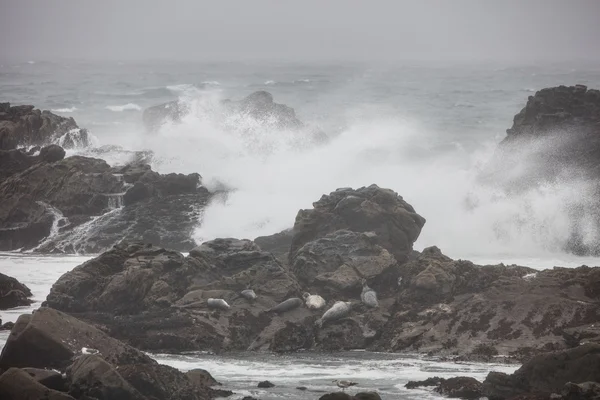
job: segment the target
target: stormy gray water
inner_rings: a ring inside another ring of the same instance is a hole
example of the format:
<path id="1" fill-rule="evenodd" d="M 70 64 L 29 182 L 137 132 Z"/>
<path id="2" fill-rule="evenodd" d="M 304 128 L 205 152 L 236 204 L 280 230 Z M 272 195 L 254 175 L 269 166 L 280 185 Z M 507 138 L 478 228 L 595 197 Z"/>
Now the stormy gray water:
<path id="1" fill-rule="evenodd" d="M 217 237 L 252 238 L 291 227 L 298 209 L 308 207 L 323 194 L 341 187 L 376 184 L 394 189 L 428 220 L 415 246 L 416 250 L 435 244 L 451 257 L 469 259 L 478 263 L 514 263 L 540 269 L 556 266 L 600 265 L 597 259 L 572 256 L 561 251 L 569 231 L 564 211 L 571 200 L 586 198 L 586 182 L 568 182 L 540 187 L 512 195 L 479 185 L 475 177 L 530 94 L 546 86 L 582 84 L 600 88 L 600 67 L 581 65 L 553 65 L 521 67 L 502 65 L 426 65 L 410 64 L 389 66 L 271 63 L 143 63 L 24 60 L 0 65 L 0 101 L 27 104 L 75 118 L 80 126 L 90 129 L 98 145 L 120 145 L 126 149 L 154 151 L 153 168 L 161 172 L 199 172 L 208 189 L 225 186 L 233 190 L 227 199 L 210 203 L 199 222 L 195 235 L 197 243 Z M 512 371 L 516 366 L 450 363 L 408 355 L 353 352 L 338 354 L 236 354 L 224 355 L 194 354 L 179 356 L 154 355 L 158 360 L 181 369 L 206 368 L 240 396 L 251 395 L 262 399 L 289 398 L 316 398 L 319 391 L 332 391 L 331 379 L 356 379 L 361 390 L 378 389 L 386 399 L 434 397 L 430 391 L 407 392 L 402 387 L 408 380 L 439 376 L 468 375 L 481 379 L 491 370 Z M 256 90 L 268 90 L 278 102 L 292 106 L 301 120 L 324 130 L 331 141 L 314 147 L 299 146 L 295 132 L 265 130 L 244 117 L 228 122 L 241 128 L 225 130 L 216 122 L 221 98 L 240 99 Z M 7 322 L 38 307 L 58 277 L 88 259 L 90 255 L 60 256 L 7 253 L 0 254 L 0 271 L 15 277 L 32 289 L 36 303 L 29 307 L 0 312 L 0 318 Z M 179 98 L 193 110 L 179 125 L 165 124 L 155 135 L 146 133 L 140 119 L 144 108 Z M 268 378 L 278 386 L 266 392 L 255 388 L 257 382 Z M 103 154 L 109 163 L 126 161 L 121 152 Z M 590 226 L 585 240 L 598 241 L 600 235 Z M 86 149 L 76 149 L 68 154 L 90 154 Z M 298 391 L 296 386 L 307 386 L 308 392 Z M 7 332 L 0 335 L 4 344 Z"/>

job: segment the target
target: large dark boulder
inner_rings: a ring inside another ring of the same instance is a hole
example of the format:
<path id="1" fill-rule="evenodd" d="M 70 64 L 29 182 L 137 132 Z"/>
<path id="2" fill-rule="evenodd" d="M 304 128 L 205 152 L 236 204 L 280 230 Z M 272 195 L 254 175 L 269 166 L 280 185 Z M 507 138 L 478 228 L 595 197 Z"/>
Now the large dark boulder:
<path id="1" fill-rule="evenodd" d="M 64 159 L 66 152 L 61 146 L 53 144 L 42 148 L 39 154 L 39 158 L 44 161 L 50 163 L 59 161 Z"/>
<path id="2" fill-rule="evenodd" d="M 327 195 L 323 195 L 319 201 L 313 203 L 313 209 L 300 210 L 297 215 L 294 226 L 294 232 L 290 252 L 290 265 L 294 264 L 298 251 L 305 245 L 310 242 L 342 229 L 357 232 L 374 232 L 373 242 L 390 252 L 401 263 L 407 260 L 412 251 L 413 244 L 417 239 L 426 220 L 416 213 L 412 206 L 407 203 L 396 193 L 391 190 L 380 188 L 376 185 L 355 189 L 339 189 Z"/>
<path id="3" fill-rule="evenodd" d="M 113 365 L 132 364 L 151 364 L 156 362 L 143 353 L 110 337 L 103 332 L 71 316 L 49 308 L 41 308 L 32 315 L 24 314 L 19 317 L 9 336 L 0 356 L 0 369 L 6 369 L 12 367 L 65 368 L 74 356 L 81 354 L 87 348 L 97 350 L 100 356 Z"/>
<path id="4" fill-rule="evenodd" d="M 13 149 L 11 150 L 0 150 L 0 182 L 3 181 L 13 174 L 23 171 L 32 166 L 37 161 L 37 157 L 34 157 L 19 149 Z"/>
<path id="5" fill-rule="evenodd" d="M 437 392 L 445 396 L 450 398 L 473 399 L 479 399 L 483 397 L 482 384 L 474 378 L 470 377 L 455 377 L 443 380 L 435 390 Z"/>
<path id="6" fill-rule="evenodd" d="M 111 400 L 115 399 L 124 400 L 146 400 L 146 398 L 128 382 L 121 375 L 115 367 L 107 362 L 100 356 L 88 354 L 79 356 L 72 365 L 67 368 L 67 377 L 70 383 L 70 393 L 77 398 L 92 398 L 100 400 Z"/>
<path id="7" fill-rule="evenodd" d="M 16 279 L 0 273 L 0 310 L 22 306 L 30 305 L 32 302 L 29 298 L 32 294 L 29 288 L 16 280 Z"/>
<path id="8" fill-rule="evenodd" d="M 69 132 L 79 132 L 80 130 L 73 118 L 67 118 L 59 116 L 48 111 L 41 111 L 29 105 L 17 106 L 12 106 L 8 103 L 2 103 L 3 107 L 0 111 L 0 150 L 9 150 L 21 146 L 25 147 L 38 145 L 40 146 L 52 143 L 58 140 Z"/>
<path id="9" fill-rule="evenodd" d="M 65 393 L 50 389 L 40 383 L 29 374 L 23 370 L 16 368 L 10 368 L 0 376 L 0 398 L 4 400 L 20 400 L 24 399 L 29 400 L 74 400 L 74 398 Z"/>
<path id="10" fill-rule="evenodd" d="M 200 400 L 209 399 L 219 395 L 233 394 L 230 392 L 212 390 L 207 383 L 209 382 L 200 382 L 197 380 L 191 379 L 189 374 L 185 374 L 174 368 L 165 365 L 157 364 L 151 365 L 130 365 L 119 367 L 118 371 L 120 375 L 136 389 L 140 393 L 148 399 L 165 400 L 177 399 L 186 400 Z"/>
<path id="11" fill-rule="evenodd" d="M 66 391 L 67 387 L 66 381 L 62 374 L 56 370 L 35 368 L 22 368 L 22 370 L 28 374 L 38 382 L 48 388 L 59 391 Z"/>
<path id="12" fill-rule="evenodd" d="M 578 384 L 588 382 L 598 382 L 600 378 L 600 344 L 587 344 L 571 349 L 541 354 L 528 361 L 512 375 L 494 372 L 489 374 L 483 384 L 484 393 L 491 400 L 500 400 L 509 399 L 515 396 L 530 393 L 539 393 L 548 395 L 552 393 L 560 393 L 564 386 L 568 383 Z"/>
<path id="13" fill-rule="evenodd" d="M 396 259 L 385 249 L 378 245 L 376 235 L 370 232 L 366 233 L 359 233 L 346 230 L 339 230 L 307 243 L 297 251 L 290 267 L 299 279 L 308 286 L 317 288 L 319 292 L 332 293 L 347 291 L 359 291 L 363 288 L 361 283 L 363 279 L 372 280 L 386 273 L 394 275 L 393 269 L 397 266 Z M 396 280 L 396 276 L 392 283 Z"/>

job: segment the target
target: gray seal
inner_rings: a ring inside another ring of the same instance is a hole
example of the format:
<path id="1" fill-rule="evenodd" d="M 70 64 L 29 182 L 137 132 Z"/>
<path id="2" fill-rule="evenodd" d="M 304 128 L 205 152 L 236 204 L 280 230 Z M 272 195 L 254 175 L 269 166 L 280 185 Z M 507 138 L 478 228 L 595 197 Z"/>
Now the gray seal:
<path id="1" fill-rule="evenodd" d="M 303 301 L 299 298 L 294 297 L 286 300 L 282 302 L 268 310 L 268 312 L 282 313 L 285 312 L 295 309 L 299 307 L 303 304 Z"/>
<path id="2" fill-rule="evenodd" d="M 333 306 L 324 313 L 322 317 L 315 322 L 318 327 L 322 327 L 324 323 L 341 319 L 349 315 L 352 309 L 353 305 L 351 302 L 337 301 Z"/>
<path id="3" fill-rule="evenodd" d="M 243 297 L 249 301 L 253 301 L 258 297 L 252 289 L 246 289 L 240 292 L 241 297 Z"/>
<path id="4" fill-rule="evenodd" d="M 231 307 L 229 305 L 225 300 L 221 299 L 220 299 L 211 298 L 207 299 L 207 304 L 209 308 L 225 310 L 227 310 Z"/>
<path id="5" fill-rule="evenodd" d="M 361 295 L 361 299 L 364 304 L 369 307 L 373 308 L 377 308 L 378 306 L 377 293 L 372 289 L 368 286 L 366 282 L 363 282 L 363 287 Z"/>
<path id="6" fill-rule="evenodd" d="M 308 309 L 316 310 L 320 309 L 324 307 L 326 303 L 324 299 L 321 296 L 317 295 L 312 295 L 306 292 L 303 294 L 303 298 Z"/>

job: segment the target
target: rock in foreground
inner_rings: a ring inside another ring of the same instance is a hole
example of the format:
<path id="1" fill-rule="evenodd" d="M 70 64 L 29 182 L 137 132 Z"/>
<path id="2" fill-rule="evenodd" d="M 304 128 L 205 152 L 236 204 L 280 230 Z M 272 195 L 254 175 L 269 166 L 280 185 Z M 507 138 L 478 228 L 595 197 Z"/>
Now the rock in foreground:
<path id="1" fill-rule="evenodd" d="M 24 398 L 44 400 L 91 399 L 105 400 L 120 399 L 143 400 L 204 400 L 231 393 L 224 391 L 215 391 L 207 385 L 212 383 L 193 378 L 171 367 L 159 364 L 143 353 L 109 336 L 86 323 L 52 309 L 41 308 L 32 315 L 23 315 L 19 317 L 0 356 L 0 371 L 4 372 L 0 377 L 0 399 L 18 399 Z M 61 374 L 44 368 L 51 368 L 67 374 L 65 379 Z"/>
<path id="2" fill-rule="evenodd" d="M 542 394 L 548 396 L 553 393 L 561 393 L 566 384 L 570 383 L 577 384 L 588 382 L 600 382 L 600 344 L 587 344 L 572 349 L 538 355 L 527 362 L 512 375 L 495 372 L 490 373 L 483 384 L 485 394 L 492 400 L 500 400 L 509 399 L 515 396 L 533 393 Z"/>

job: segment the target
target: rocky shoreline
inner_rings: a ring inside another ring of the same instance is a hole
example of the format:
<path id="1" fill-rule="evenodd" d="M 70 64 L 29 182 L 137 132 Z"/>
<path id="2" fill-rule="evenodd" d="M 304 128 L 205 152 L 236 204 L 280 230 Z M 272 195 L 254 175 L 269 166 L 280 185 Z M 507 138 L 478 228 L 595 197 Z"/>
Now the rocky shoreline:
<path id="1" fill-rule="evenodd" d="M 427 221 L 396 192 L 377 186 L 338 189 L 319 198 L 310 209 L 299 210 L 292 229 L 253 240 L 222 237 L 196 246 L 189 234 L 198 220 L 198 214 L 213 194 L 202 187 L 200 174 L 160 174 L 153 171 L 143 153 L 128 165 L 110 166 L 101 159 L 77 156 L 65 157 L 65 150 L 47 140 L 60 134 L 41 130 L 22 135 L 33 108 L 4 107 L 10 115 L 10 134 L 3 133 L 2 143 L 11 148 L 0 150 L 0 250 L 31 249 L 41 252 L 105 252 L 59 277 L 39 311 L 19 317 L 0 356 L 0 395 L 17 399 L 20 388 L 27 387 L 32 399 L 204 399 L 227 395 L 206 372 L 183 373 L 155 362 L 142 351 L 177 353 L 188 351 L 332 351 L 358 349 L 387 352 L 419 352 L 454 360 L 523 362 L 523 366 L 512 375 L 492 373 L 481 383 L 469 378 L 441 379 L 411 384 L 436 386 L 439 393 L 450 397 L 504 399 L 590 399 L 599 397 L 600 360 L 600 267 L 556 268 L 539 271 L 516 265 L 476 265 L 469 261 L 450 259 L 435 245 L 417 253 L 413 247 Z M 585 87 L 544 89 L 530 99 L 495 156 L 500 160 L 517 136 L 532 142 L 561 134 L 561 129 L 581 126 L 586 138 L 598 134 L 600 96 Z M 230 107 L 280 115 L 282 123 L 299 127 L 294 112 L 261 93 Z M 7 300 L 8 307 L 25 304 L 31 291 L 10 278 L 0 275 L 0 301 Z M 321 399 L 378 399 L 377 393 L 333 393 Z M 514 191 L 525 181 L 539 183 L 556 177 L 522 175 L 522 182 L 510 181 Z M 95 221 L 84 242 L 75 243 L 69 235 Z M 585 166 L 590 174 L 596 166 L 587 161 L 561 165 L 561 172 Z M 149 123 L 155 124 L 175 107 L 153 109 Z M 574 230 L 572 246 L 580 252 L 595 254 L 593 249 L 582 247 Z M 45 144 L 37 153 L 13 147 L 25 145 Z M 44 144 L 14 139 L 20 134 L 26 139 L 43 137 Z M 485 179 L 499 182 L 495 171 Z"/>

